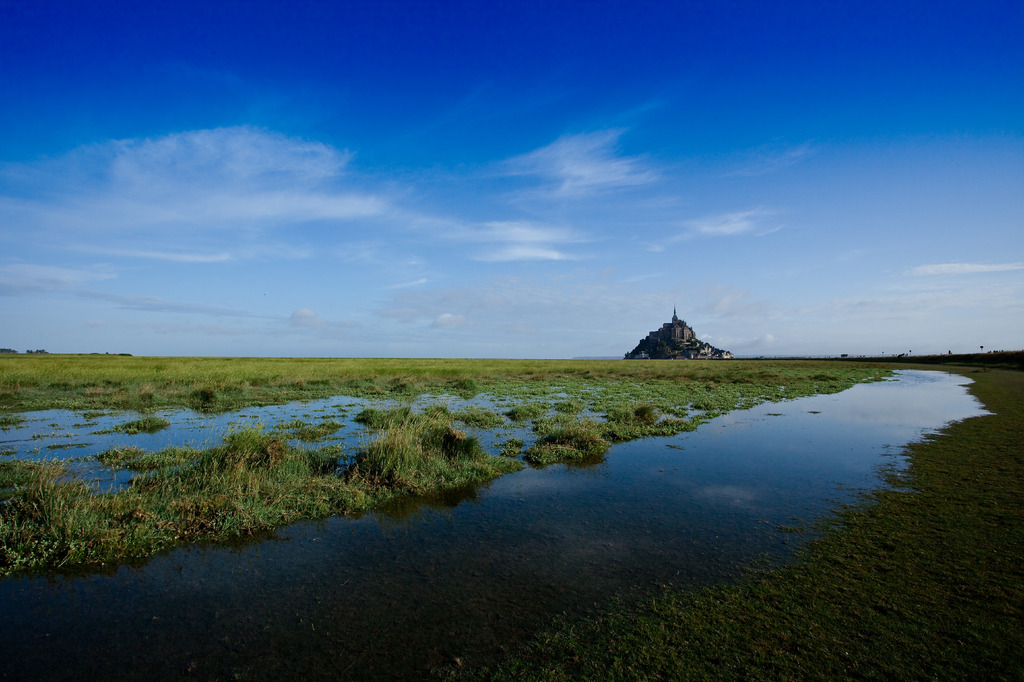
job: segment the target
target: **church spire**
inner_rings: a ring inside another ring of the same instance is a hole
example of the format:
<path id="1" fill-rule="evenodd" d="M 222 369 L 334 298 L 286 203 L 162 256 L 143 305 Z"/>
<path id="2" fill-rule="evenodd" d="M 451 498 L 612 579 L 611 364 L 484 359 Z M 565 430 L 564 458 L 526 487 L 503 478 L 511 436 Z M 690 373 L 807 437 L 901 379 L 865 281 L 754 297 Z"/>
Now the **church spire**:
<path id="1" fill-rule="evenodd" d="M 676 307 L 674 304 L 673 310 L 673 314 L 672 321 L 674 322 L 678 321 L 677 313 L 676 311 Z"/>

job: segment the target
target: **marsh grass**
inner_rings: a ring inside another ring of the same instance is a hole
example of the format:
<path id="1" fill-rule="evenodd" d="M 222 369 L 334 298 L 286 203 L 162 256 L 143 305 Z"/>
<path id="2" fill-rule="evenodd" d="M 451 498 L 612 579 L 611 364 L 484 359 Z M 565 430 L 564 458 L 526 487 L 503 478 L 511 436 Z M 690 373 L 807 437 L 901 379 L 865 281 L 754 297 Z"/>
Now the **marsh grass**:
<path id="1" fill-rule="evenodd" d="M 0 430 L 6 431 L 12 428 L 16 428 L 22 425 L 25 421 L 25 419 L 19 415 L 15 414 L 0 414 Z"/>
<path id="2" fill-rule="evenodd" d="M 562 400 L 568 409 L 574 399 L 588 403 L 591 410 L 605 412 L 603 402 L 648 401 L 667 414 L 683 408 L 701 393 L 708 408 L 728 410 L 744 399 L 765 400 L 839 390 L 857 382 L 880 377 L 887 372 L 870 363 L 839 363 L 825 360 L 697 362 L 636 362 L 616 360 L 509 360 L 253 358 L 154 358 L 93 355 L 4 355 L 0 357 L 0 410 L 19 411 L 58 408 L 77 410 L 163 409 L 183 406 L 209 413 L 342 395 L 405 400 L 426 393 L 470 398 L 483 393 L 526 401 L 553 399 L 553 388 L 570 397 Z M 707 402 L 710 394 L 721 395 L 724 400 Z"/>
<path id="3" fill-rule="evenodd" d="M 467 407 L 454 414 L 455 419 L 470 427 L 488 429 L 495 428 L 503 425 L 507 422 L 505 418 L 491 410 L 479 407 Z"/>
<path id="4" fill-rule="evenodd" d="M 188 405 L 198 412 L 213 412 L 217 410 L 217 393 L 215 389 L 211 387 L 203 387 L 191 391 L 188 395 Z"/>
<path id="5" fill-rule="evenodd" d="M 503 442 L 498 454 L 505 457 L 517 458 L 521 455 L 524 444 L 524 441 L 518 438 L 509 438 Z"/>
<path id="6" fill-rule="evenodd" d="M 557 402 L 552 406 L 557 413 L 569 415 L 575 415 L 580 413 L 587 407 L 587 403 L 583 400 L 579 398 L 575 397 Z"/>
<path id="7" fill-rule="evenodd" d="M 605 415 L 605 421 L 600 424 L 601 436 L 614 443 L 650 437 L 666 437 L 693 430 L 710 418 L 712 414 L 703 414 L 687 420 L 664 416 L 656 406 L 645 402 L 612 405 Z"/>
<path id="8" fill-rule="evenodd" d="M 163 418 L 152 416 L 148 416 L 142 418 L 123 423 L 115 426 L 111 428 L 94 432 L 96 434 L 123 433 L 129 435 L 134 435 L 142 433 L 155 433 L 170 426 L 171 422 Z"/>
<path id="9" fill-rule="evenodd" d="M 288 437 L 320 439 L 337 423 L 325 420 L 318 424 L 297 420 L 272 433 L 246 428 L 228 436 L 220 447 L 199 451 L 182 448 L 149 453 L 126 449 L 101 453 L 111 467 L 139 471 L 125 490 L 96 494 L 55 462 L 19 464 L 0 475 L 7 502 L 0 506 L 0 572 L 142 559 L 161 549 L 185 542 L 216 541 L 261 533 L 298 519 L 361 512 L 401 495 L 421 495 L 470 486 L 521 468 L 522 443 L 505 442 L 500 458 L 485 453 L 478 439 L 454 427 L 491 428 L 505 424 L 502 415 L 471 407 L 456 413 L 440 402 L 415 414 L 410 406 L 417 395 L 487 395 L 495 402 L 515 402 L 505 415 L 519 425 L 530 420 L 538 439 L 522 456 L 532 464 L 598 462 L 612 442 L 688 430 L 717 413 L 763 401 L 837 390 L 887 374 L 875 366 L 819 362 L 635 363 L 620 361 L 522 361 L 187 358 L 137 358 L 57 355 L 0 357 L 0 410 L 63 408 L 86 411 L 86 420 L 115 410 L 183 406 L 207 412 L 341 395 L 405 402 L 395 409 L 363 408 L 353 419 L 367 428 L 367 441 L 356 454 L 334 445 L 316 450 L 290 448 Z M 693 405 L 704 412 L 683 419 Z M 607 415 L 598 424 L 586 414 Z M 38 437 L 61 438 L 56 432 Z"/>
<path id="10" fill-rule="evenodd" d="M 18 460 L 9 460 L 0 462 L 0 502 L 10 496 L 16 486 L 23 486 L 28 484 L 33 478 L 36 467 L 34 463 Z"/>
<path id="11" fill-rule="evenodd" d="M 116 469 L 126 469 L 139 472 L 150 471 L 178 466 L 194 460 L 198 457 L 199 451 L 188 447 L 171 447 L 154 453 L 133 446 L 110 448 L 96 455 L 95 459 L 106 466 Z"/>
<path id="12" fill-rule="evenodd" d="M 343 427 L 342 423 L 329 419 L 324 419 L 314 423 L 309 422 L 299 419 L 279 424 L 275 427 L 275 431 L 288 438 L 293 438 L 305 442 L 316 442 L 331 436 Z"/>
<path id="13" fill-rule="evenodd" d="M 141 560 L 162 549 L 186 542 L 217 541 L 256 535 L 299 519 L 362 512 L 399 495 L 423 494 L 480 483 L 523 467 L 520 461 L 488 455 L 477 440 L 453 428 L 449 419 L 419 415 L 400 409 L 373 416 L 380 432 L 346 467 L 340 446 L 313 450 L 290 448 L 277 432 L 265 433 L 262 427 L 238 430 L 227 435 L 221 446 L 205 450 L 172 448 L 151 454 L 137 448 L 113 448 L 95 457 L 105 465 L 140 472 L 125 489 L 111 493 L 96 493 L 60 463 L 14 461 L 0 463 L 0 562 L 0 574 L 31 568 L 51 568 Z"/>
<path id="14" fill-rule="evenodd" d="M 411 407 L 407 406 L 392 409 L 374 408 L 366 408 L 362 410 L 354 417 L 354 421 L 361 424 L 371 429 L 380 430 L 397 423 L 401 423 L 411 417 L 412 413 Z M 443 408 L 446 413 L 448 408 Z M 436 415 L 437 409 L 434 410 Z"/>
<path id="15" fill-rule="evenodd" d="M 504 413 L 508 418 L 514 422 L 527 422 L 542 416 L 549 410 L 547 404 L 539 402 L 526 402 L 513 406 Z"/>
<path id="16" fill-rule="evenodd" d="M 373 423 L 381 433 L 363 448 L 346 474 L 346 480 L 363 482 L 373 487 L 382 487 L 409 492 L 418 492 L 437 487 L 458 487 L 471 481 L 494 477 L 521 468 L 521 464 L 488 455 L 478 439 L 454 428 L 449 414 L 413 413 L 404 407 L 389 411 L 378 411 L 367 417 L 367 423 Z"/>
<path id="17" fill-rule="evenodd" d="M 555 426 L 542 435 L 523 455 L 525 460 L 534 465 L 543 466 L 556 463 L 583 462 L 592 462 L 598 460 L 610 448 L 610 443 L 602 438 L 599 425 L 591 420 L 572 421 L 563 426 Z"/>

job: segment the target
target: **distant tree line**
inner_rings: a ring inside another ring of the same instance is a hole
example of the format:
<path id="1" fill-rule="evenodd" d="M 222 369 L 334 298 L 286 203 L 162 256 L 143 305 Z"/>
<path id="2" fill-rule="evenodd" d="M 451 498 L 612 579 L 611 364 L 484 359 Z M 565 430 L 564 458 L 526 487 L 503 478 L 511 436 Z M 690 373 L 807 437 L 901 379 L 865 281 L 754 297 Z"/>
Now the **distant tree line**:
<path id="1" fill-rule="evenodd" d="M 0 354 L 16 354 L 19 352 L 17 350 L 9 348 L 0 348 Z M 39 349 L 35 350 L 25 350 L 26 354 L 46 354 L 49 352 L 44 349 Z"/>

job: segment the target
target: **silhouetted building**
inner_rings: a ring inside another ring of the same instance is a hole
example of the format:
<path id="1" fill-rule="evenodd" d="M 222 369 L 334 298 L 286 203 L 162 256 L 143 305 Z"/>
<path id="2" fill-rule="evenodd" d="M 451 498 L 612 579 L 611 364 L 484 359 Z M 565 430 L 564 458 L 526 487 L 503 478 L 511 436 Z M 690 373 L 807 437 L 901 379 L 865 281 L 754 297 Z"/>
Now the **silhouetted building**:
<path id="1" fill-rule="evenodd" d="M 674 307 L 671 322 L 664 323 L 659 329 L 652 331 L 630 352 L 625 355 L 625 359 L 724 359 L 733 358 L 733 353 L 716 348 L 699 340 L 691 327 L 678 317 Z"/>

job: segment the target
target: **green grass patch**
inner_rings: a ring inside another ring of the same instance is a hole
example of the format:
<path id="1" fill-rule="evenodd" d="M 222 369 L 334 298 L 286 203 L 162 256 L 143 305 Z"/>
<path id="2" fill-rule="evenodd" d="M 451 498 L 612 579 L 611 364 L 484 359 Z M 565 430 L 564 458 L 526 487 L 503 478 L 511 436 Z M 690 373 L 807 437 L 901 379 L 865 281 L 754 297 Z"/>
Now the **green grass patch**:
<path id="1" fill-rule="evenodd" d="M 524 454 L 524 459 L 531 464 L 542 466 L 557 463 L 580 463 L 597 461 L 610 448 L 610 443 L 601 437 L 600 426 L 591 420 L 571 422 L 563 426 L 556 426 L 540 437 Z"/>
<path id="2" fill-rule="evenodd" d="M 24 417 L 16 414 L 0 414 L 0 430 L 6 431 L 12 428 L 15 428 L 20 426 L 26 421 Z"/>
<path id="3" fill-rule="evenodd" d="M 453 394 L 468 398 L 480 394 L 529 402 L 552 400 L 554 386 L 563 396 L 564 409 L 576 409 L 573 400 L 583 401 L 592 411 L 604 413 L 609 402 L 647 401 L 666 414 L 676 414 L 701 394 L 721 394 L 723 409 L 730 409 L 742 400 L 778 399 L 835 390 L 888 373 L 876 363 L 835 362 L 826 360 L 695 362 L 633 362 L 617 360 L 493 360 L 305 358 L 197 358 L 3 354 L 0 358 L 0 410 L 7 412 L 47 409 L 68 409 L 92 412 L 187 407 L 209 413 L 342 395 L 364 398 L 392 398 L 404 401 L 421 394 Z"/>
<path id="4" fill-rule="evenodd" d="M 361 424 L 371 429 L 380 430 L 392 425 L 401 423 L 410 418 L 412 414 L 411 406 L 404 406 L 403 407 L 391 409 L 373 408 L 366 408 L 362 410 L 354 417 L 354 421 Z M 447 408 L 440 407 L 445 412 L 447 412 Z M 432 414 L 437 414 L 436 408 Z"/>
<path id="5" fill-rule="evenodd" d="M 472 481 L 495 477 L 521 468 L 520 463 L 490 456 L 485 452 L 478 439 L 454 428 L 447 415 L 414 414 L 405 409 L 397 409 L 384 416 L 375 413 L 373 421 L 380 424 L 381 433 L 358 454 L 346 475 L 347 480 L 361 482 L 373 487 L 380 487 L 409 492 L 420 492 L 439 487 L 448 488 L 461 486 Z"/>
<path id="6" fill-rule="evenodd" d="M 599 425 L 602 437 L 614 443 L 650 437 L 667 437 L 695 429 L 711 417 L 707 415 L 699 415 L 689 419 L 680 419 L 673 417 L 663 417 L 660 410 L 655 406 L 648 403 L 631 403 L 611 406 L 605 416 L 605 421 Z"/>
<path id="7" fill-rule="evenodd" d="M 155 433 L 170 426 L 171 422 L 163 418 L 152 416 L 149 416 L 123 423 L 110 428 L 94 432 L 96 434 L 122 433 L 130 435 L 136 435 L 142 433 Z"/>
<path id="8" fill-rule="evenodd" d="M 17 486 L 24 486 L 33 480 L 37 465 L 30 462 L 19 460 L 9 460 L 0 462 L 0 502 L 4 501 L 13 494 Z"/>
<path id="9" fill-rule="evenodd" d="M 334 420 L 326 419 L 311 423 L 300 419 L 280 424 L 275 427 L 275 432 L 279 433 L 284 437 L 309 442 L 316 442 L 332 435 L 342 428 L 343 424 Z"/>
<path id="10" fill-rule="evenodd" d="M 0 575 L 26 569 L 44 569 L 143 560 L 158 551 L 181 543 L 219 541 L 255 535 L 300 519 L 361 512 L 401 495 L 424 494 L 481 483 L 522 467 L 520 462 L 488 455 L 477 440 L 453 428 L 450 420 L 414 415 L 400 409 L 379 420 L 381 432 L 345 467 L 341 447 L 310 450 L 291 448 L 275 433 L 264 433 L 260 428 L 240 430 L 228 435 L 221 446 L 206 450 L 174 448 L 151 454 L 137 448 L 113 448 L 96 457 L 104 465 L 148 473 L 133 479 L 128 487 L 115 493 L 94 493 L 61 463 L 12 461 L 0 463 L 0 493 L 6 501 L 0 505 Z"/>
<path id="11" fill-rule="evenodd" d="M 532 420 L 542 416 L 549 410 L 546 404 L 538 402 L 526 402 L 514 406 L 505 412 L 505 415 L 514 422 L 524 422 Z"/>
<path id="12" fill-rule="evenodd" d="M 499 427 L 506 423 L 506 419 L 502 416 L 488 409 L 477 407 L 468 407 L 459 411 L 454 414 L 455 419 L 470 427 L 487 429 Z"/>
<path id="13" fill-rule="evenodd" d="M 647 403 L 638 403 L 627 405 L 619 405 L 609 410 L 606 416 L 607 421 L 618 423 L 636 424 L 644 426 L 649 426 L 654 424 L 660 419 L 660 413 L 657 407 Z"/>
<path id="14" fill-rule="evenodd" d="M 196 459 L 199 454 L 198 450 L 187 447 L 171 447 L 154 453 L 132 446 L 112 448 L 96 455 L 96 460 L 108 467 L 142 472 L 179 466 Z"/>
<path id="15" fill-rule="evenodd" d="M 505 457 L 516 458 L 520 456 L 524 445 L 524 441 L 518 438 L 509 438 L 503 442 L 498 454 Z"/>
<path id="16" fill-rule="evenodd" d="M 569 415 L 575 415 L 586 409 L 587 404 L 583 399 L 576 397 L 556 402 L 553 406 L 554 409 L 557 413 Z"/>

